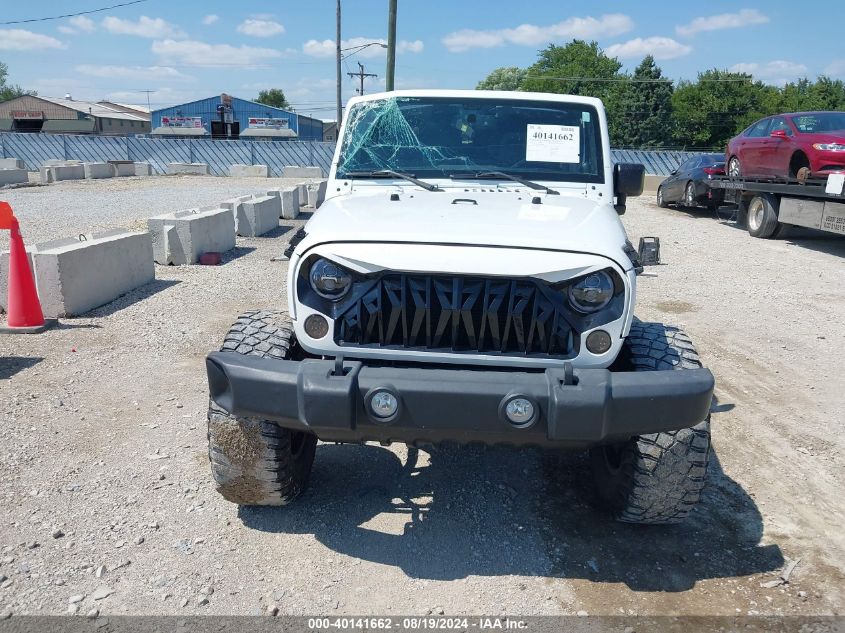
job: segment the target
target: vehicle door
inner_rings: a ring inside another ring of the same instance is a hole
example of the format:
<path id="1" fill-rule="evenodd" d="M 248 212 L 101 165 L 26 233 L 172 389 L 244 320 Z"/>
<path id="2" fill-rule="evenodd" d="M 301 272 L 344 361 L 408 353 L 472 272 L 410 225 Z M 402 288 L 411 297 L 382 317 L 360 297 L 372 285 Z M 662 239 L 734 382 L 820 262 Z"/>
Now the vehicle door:
<path id="1" fill-rule="evenodd" d="M 699 161 L 699 157 L 694 157 L 686 160 L 676 169 L 664 183 L 664 198 L 668 201 L 675 202 L 679 201 L 683 198 L 684 190 L 690 172 Z"/>
<path id="2" fill-rule="evenodd" d="M 739 156 L 741 163 L 742 174 L 746 176 L 757 176 L 768 175 L 764 168 L 764 152 L 768 144 L 769 138 L 768 133 L 772 120 L 771 118 L 766 118 L 757 123 L 749 129 L 740 146 Z"/>
<path id="3" fill-rule="evenodd" d="M 794 140 L 794 132 L 784 116 L 772 117 L 768 133 L 768 137 L 760 154 L 761 166 L 761 173 L 768 175 L 787 176 L 789 172 L 789 164 L 795 147 Z"/>

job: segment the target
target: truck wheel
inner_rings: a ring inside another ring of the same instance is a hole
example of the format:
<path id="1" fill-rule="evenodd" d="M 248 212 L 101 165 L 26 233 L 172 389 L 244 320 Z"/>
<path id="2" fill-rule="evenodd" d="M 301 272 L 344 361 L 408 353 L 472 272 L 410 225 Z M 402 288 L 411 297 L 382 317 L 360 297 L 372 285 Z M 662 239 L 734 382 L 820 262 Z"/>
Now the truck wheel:
<path id="1" fill-rule="evenodd" d="M 747 217 L 746 222 L 749 234 L 754 237 L 766 239 L 774 236 L 779 227 L 778 217 L 779 201 L 776 197 L 771 194 L 763 193 L 755 196 L 748 205 Z"/>
<path id="2" fill-rule="evenodd" d="M 208 437 L 211 468 L 218 492 L 229 501 L 241 505 L 284 505 L 296 498 L 305 488 L 313 463 L 317 438 L 312 434 L 284 429 L 270 421 L 233 416 L 210 400 L 208 415 Z M 244 313 L 232 326 L 225 337 L 221 350 L 276 359 L 289 359 L 294 342 L 293 330 L 289 317 L 281 312 L 265 310 Z"/>
<path id="3" fill-rule="evenodd" d="M 686 518 L 700 499 L 705 483 L 710 447 L 709 414 L 707 419 L 691 428 L 636 436 L 625 442 L 593 448 L 590 455 L 593 473 L 599 497 L 611 510 L 616 519 L 623 522 L 645 524 L 675 524 Z M 677 328 L 655 323 L 635 322 L 621 352 L 629 370 L 638 371 L 684 370 L 700 368 L 702 364 L 688 336 Z"/>

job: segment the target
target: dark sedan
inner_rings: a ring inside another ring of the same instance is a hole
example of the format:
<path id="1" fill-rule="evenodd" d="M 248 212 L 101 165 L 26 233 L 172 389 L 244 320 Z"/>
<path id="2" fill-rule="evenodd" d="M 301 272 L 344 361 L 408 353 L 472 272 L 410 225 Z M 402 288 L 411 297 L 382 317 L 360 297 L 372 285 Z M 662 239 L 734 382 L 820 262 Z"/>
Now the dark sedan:
<path id="1" fill-rule="evenodd" d="M 657 193 L 657 202 L 660 207 L 664 208 L 671 204 L 677 204 L 688 207 L 703 206 L 714 209 L 719 207 L 723 199 L 724 191 L 720 189 L 711 189 L 706 182 L 714 176 L 725 174 L 725 157 L 721 154 L 710 153 L 697 155 L 684 161 L 669 177 L 660 184 Z"/>

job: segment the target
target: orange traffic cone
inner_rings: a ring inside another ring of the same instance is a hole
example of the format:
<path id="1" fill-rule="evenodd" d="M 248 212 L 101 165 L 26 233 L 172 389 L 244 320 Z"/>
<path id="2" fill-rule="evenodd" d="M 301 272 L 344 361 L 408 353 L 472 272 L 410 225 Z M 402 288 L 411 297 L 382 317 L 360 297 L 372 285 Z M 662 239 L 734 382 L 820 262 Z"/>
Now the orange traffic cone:
<path id="1" fill-rule="evenodd" d="M 14 215 L 8 202 L 0 201 L 0 229 L 10 229 L 10 246 L 8 280 L 7 327 L 0 329 L 4 333 L 31 333 L 43 331 L 56 321 L 45 321 L 17 219 Z"/>

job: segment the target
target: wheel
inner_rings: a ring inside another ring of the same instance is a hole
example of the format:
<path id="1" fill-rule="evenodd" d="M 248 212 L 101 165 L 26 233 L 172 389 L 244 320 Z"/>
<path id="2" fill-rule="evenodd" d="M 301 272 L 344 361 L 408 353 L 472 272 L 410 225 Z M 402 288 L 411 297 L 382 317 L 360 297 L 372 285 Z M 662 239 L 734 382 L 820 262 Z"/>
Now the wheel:
<path id="1" fill-rule="evenodd" d="M 728 176 L 731 178 L 737 178 L 741 177 L 741 165 L 740 161 L 738 157 L 734 156 L 730 160 L 728 164 Z"/>
<path id="2" fill-rule="evenodd" d="M 763 193 L 756 196 L 749 202 L 746 221 L 749 234 L 754 237 L 766 239 L 774 236 L 779 227 L 778 216 L 779 202 L 777 198 L 770 194 Z"/>
<path id="3" fill-rule="evenodd" d="M 657 192 L 657 203 L 658 207 L 663 208 L 667 208 L 668 204 L 664 198 L 663 186 L 659 186 Z"/>
<path id="4" fill-rule="evenodd" d="M 808 177 L 810 176 L 811 172 L 809 160 L 806 155 L 800 152 L 796 152 L 790 162 L 790 173 L 791 177 L 796 179 L 801 184 L 805 184 Z"/>
<path id="5" fill-rule="evenodd" d="M 593 448 L 590 453 L 591 465 L 599 497 L 609 508 L 616 519 L 623 522 L 645 524 L 675 524 L 686 518 L 699 501 L 705 484 L 710 448 L 710 422 L 708 418 L 692 428 L 637 436 L 621 443 Z M 676 328 L 654 323 L 634 322 L 623 349 L 623 360 L 632 371 L 649 371 L 698 369 L 702 366 L 694 347 L 686 334 Z"/>
<path id="6" fill-rule="evenodd" d="M 695 186 L 693 182 L 688 182 L 685 189 L 683 201 L 684 206 L 691 208 L 696 206 L 696 197 Z"/>
<path id="7" fill-rule="evenodd" d="M 284 505 L 296 498 L 305 488 L 313 463 L 317 439 L 314 435 L 282 428 L 270 421 L 233 416 L 211 401 L 208 414 L 209 459 L 217 490 L 227 500 L 240 505 Z M 292 325 L 288 316 L 281 312 L 265 310 L 244 313 L 231 327 L 220 350 L 280 360 L 290 358 L 295 344 Z"/>

